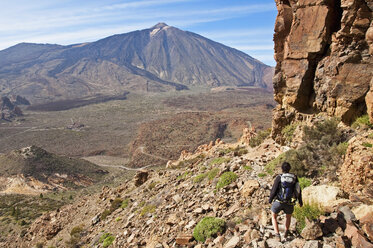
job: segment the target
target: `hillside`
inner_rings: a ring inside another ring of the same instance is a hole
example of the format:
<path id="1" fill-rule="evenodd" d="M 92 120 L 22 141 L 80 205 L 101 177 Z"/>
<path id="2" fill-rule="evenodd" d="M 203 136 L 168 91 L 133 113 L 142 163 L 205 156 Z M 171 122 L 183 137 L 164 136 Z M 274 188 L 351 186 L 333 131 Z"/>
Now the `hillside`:
<path id="1" fill-rule="evenodd" d="M 60 247 L 92 246 L 105 247 L 232 247 L 313 247 L 350 247 L 351 242 L 354 247 L 372 247 L 369 225 L 369 217 L 373 212 L 371 196 L 357 195 L 354 190 L 347 189 L 352 199 L 347 199 L 340 186 L 344 186 L 343 182 L 324 175 L 332 175 L 333 171 L 324 171 L 321 177 L 313 174 L 312 167 L 307 168 L 302 181 L 303 199 L 306 204 L 303 208 L 296 207 L 300 213 L 293 218 L 291 228 L 292 235 L 279 241 L 274 240 L 274 233 L 270 220 L 270 207 L 268 200 L 271 185 L 276 174 L 280 169 L 276 161 L 290 147 L 281 146 L 268 139 L 254 149 L 247 144 L 254 138 L 247 129 L 242 140 L 237 143 L 226 144 L 219 140 L 208 145 L 202 145 L 193 153 L 182 153 L 178 160 L 168 162 L 167 168 L 139 172 L 132 180 L 125 181 L 117 188 L 104 187 L 99 194 L 83 197 L 76 203 L 62 207 L 56 212 L 47 213 L 33 223 L 22 238 L 16 238 L 15 245 L 26 247 L 36 245 L 42 245 Z M 222 220 L 219 231 L 212 232 L 212 237 L 198 242 L 196 239 L 212 226 L 206 226 L 198 232 L 198 223 L 206 217 Z M 351 151 L 365 152 L 362 143 L 373 141 L 365 134 L 356 139 L 352 139 L 345 157 L 353 159 Z M 356 186 L 366 188 L 370 186 L 360 181 Z M 280 229 L 283 230 L 284 218 L 280 217 Z M 325 119 L 319 122 L 327 125 L 331 120 Z M 295 170 L 299 169 L 297 163 L 291 161 Z M 312 205 L 316 200 L 320 207 Z M 312 130 L 318 130 L 317 123 Z M 330 135 L 325 129 L 323 135 Z M 304 217 L 313 218 L 308 222 Z M 342 172 L 344 165 L 337 170 Z M 345 129 L 336 128 L 341 131 Z"/>
<path id="2" fill-rule="evenodd" d="M 31 146 L 5 154 L 0 154 L 0 185 L 1 193 L 16 193 L 36 195 L 42 192 L 47 192 L 53 190 L 60 190 L 75 189 L 88 186 L 98 182 L 103 179 L 108 172 L 95 165 L 84 160 L 55 155 L 35 146 Z"/>
<path id="3" fill-rule="evenodd" d="M 251 86 L 272 89 L 271 77 L 274 69 L 266 65 L 244 53 L 210 40 L 199 35 L 169 26 L 163 23 L 159 23 L 151 28 L 128 33 L 115 35 L 93 42 L 66 46 L 22 43 L 4 50 L 0 51 L 0 95 L 18 94 L 28 98 L 32 104 L 88 97 L 99 95 L 120 95 L 127 91 L 148 92 L 155 92 L 175 90 L 184 90 L 191 86 L 197 86 L 210 87 L 226 85 L 231 86 Z"/>

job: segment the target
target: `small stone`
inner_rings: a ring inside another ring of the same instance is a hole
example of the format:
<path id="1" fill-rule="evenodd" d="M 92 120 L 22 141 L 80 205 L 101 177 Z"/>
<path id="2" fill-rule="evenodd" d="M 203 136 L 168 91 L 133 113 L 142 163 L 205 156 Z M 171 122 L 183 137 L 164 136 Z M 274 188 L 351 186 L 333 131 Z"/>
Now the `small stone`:
<path id="1" fill-rule="evenodd" d="M 317 240 L 309 240 L 311 241 L 307 241 L 304 246 L 303 248 L 317 248 L 321 247 L 321 245 L 319 241 Z"/>
<path id="2" fill-rule="evenodd" d="M 198 208 L 196 209 L 192 212 L 199 214 L 203 213 L 203 209 L 202 208 Z"/>
<path id="3" fill-rule="evenodd" d="M 235 236 L 231 238 L 224 246 L 224 248 L 235 248 L 239 242 L 240 240 L 241 239 L 237 236 Z"/>
<path id="4" fill-rule="evenodd" d="M 174 195 L 172 198 L 176 203 L 180 203 L 182 201 L 182 197 L 181 199 L 180 195 L 176 194 L 178 195 Z"/>
<path id="5" fill-rule="evenodd" d="M 193 238 L 193 236 L 189 234 L 181 234 L 177 236 L 176 239 L 176 244 L 181 245 L 185 245 L 189 244 L 189 243 Z"/>

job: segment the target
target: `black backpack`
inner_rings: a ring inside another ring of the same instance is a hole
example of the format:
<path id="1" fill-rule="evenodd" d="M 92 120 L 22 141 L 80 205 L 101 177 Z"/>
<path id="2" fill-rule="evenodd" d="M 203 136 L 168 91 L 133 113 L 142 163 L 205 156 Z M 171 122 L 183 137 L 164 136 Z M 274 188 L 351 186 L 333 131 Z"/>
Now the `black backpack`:
<path id="1" fill-rule="evenodd" d="M 292 203 L 294 200 L 296 193 L 296 177 L 294 174 L 288 173 L 283 173 L 285 174 L 281 174 L 281 179 L 280 186 L 278 191 L 277 198 L 280 202 Z"/>

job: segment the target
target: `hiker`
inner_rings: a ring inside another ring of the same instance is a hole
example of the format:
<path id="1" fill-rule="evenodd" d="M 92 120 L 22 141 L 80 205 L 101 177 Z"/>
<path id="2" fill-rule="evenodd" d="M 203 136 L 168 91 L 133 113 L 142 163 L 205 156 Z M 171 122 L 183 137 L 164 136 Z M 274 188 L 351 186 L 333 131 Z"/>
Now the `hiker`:
<path id="1" fill-rule="evenodd" d="M 291 166 L 288 162 L 284 162 L 281 167 L 283 174 L 278 175 L 275 180 L 271 191 L 269 199 L 269 203 L 273 203 L 271 208 L 272 214 L 272 221 L 274 228 L 275 233 L 277 241 L 281 241 L 278 227 L 277 218 L 278 214 L 282 209 L 286 215 L 285 228 L 284 238 L 290 235 L 289 227 L 290 227 L 292 213 L 293 213 L 296 200 L 298 200 L 300 206 L 302 207 L 303 205 L 300 186 L 297 176 L 288 172 L 290 172 Z"/>

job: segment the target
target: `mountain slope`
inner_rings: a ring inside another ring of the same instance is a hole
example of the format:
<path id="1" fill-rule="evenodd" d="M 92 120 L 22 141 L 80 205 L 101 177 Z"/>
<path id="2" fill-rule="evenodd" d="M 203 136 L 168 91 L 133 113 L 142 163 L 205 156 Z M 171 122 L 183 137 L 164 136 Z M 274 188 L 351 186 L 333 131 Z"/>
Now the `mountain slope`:
<path id="1" fill-rule="evenodd" d="M 151 28 L 108 37 L 95 42 L 64 46 L 44 44 L 31 44 L 23 43 L 4 50 L 0 52 L 0 94 L 6 95 L 15 94 L 26 96 L 33 103 L 39 103 L 67 99 L 73 99 L 100 94 L 107 95 L 118 95 L 127 90 L 132 91 L 163 91 L 188 89 L 189 85 L 208 86 L 218 86 L 222 85 L 237 86 L 254 86 L 271 89 L 271 81 L 269 75 L 273 75 L 273 69 L 244 53 L 205 38 L 194 33 L 188 32 L 161 23 Z"/>
<path id="2" fill-rule="evenodd" d="M 2 193 L 36 194 L 55 189 L 63 189 L 78 188 L 82 186 L 87 186 L 102 179 L 107 172 L 101 169 L 97 166 L 84 160 L 76 159 L 55 155 L 35 146 L 31 146 L 5 154 L 0 154 L 0 189 Z"/>

